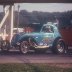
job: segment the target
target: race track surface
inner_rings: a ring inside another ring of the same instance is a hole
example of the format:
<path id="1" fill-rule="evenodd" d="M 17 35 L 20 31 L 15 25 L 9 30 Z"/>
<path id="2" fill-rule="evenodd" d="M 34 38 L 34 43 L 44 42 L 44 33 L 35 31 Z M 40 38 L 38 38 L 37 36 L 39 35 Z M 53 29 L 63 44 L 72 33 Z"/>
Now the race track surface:
<path id="1" fill-rule="evenodd" d="M 68 54 L 60 55 L 49 53 L 42 53 L 44 54 L 40 53 L 39 54 L 37 53 L 29 53 L 24 55 L 19 52 L 20 51 L 16 51 L 2 52 L 0 50 L 0 63 L 72 63 L 72 54 Z"/>

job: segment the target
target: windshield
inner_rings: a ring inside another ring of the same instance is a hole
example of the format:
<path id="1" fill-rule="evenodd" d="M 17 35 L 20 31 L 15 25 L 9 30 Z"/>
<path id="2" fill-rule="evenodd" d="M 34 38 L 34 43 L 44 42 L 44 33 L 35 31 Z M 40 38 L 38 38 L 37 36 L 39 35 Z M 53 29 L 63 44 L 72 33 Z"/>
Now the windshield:
<path id="1" fill-rule="evenodd" d="M 54 31 L 52 26 L 44 26 L 43 25 L 42 32 L 49 33 L 53 33 Z"/>

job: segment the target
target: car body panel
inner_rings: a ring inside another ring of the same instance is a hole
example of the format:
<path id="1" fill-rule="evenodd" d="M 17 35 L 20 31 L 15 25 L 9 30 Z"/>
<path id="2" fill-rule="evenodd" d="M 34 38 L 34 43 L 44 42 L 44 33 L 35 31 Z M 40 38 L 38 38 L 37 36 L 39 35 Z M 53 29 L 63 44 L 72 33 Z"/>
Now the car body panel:
<path id="1" fill-rule="evenodd" d="M 18 44 L 18 45 L 25 39 L 31 37 L 37 42 L 37 45 L 33 47 L 38 48 L 46 48 L 52 46 L 54 41 L 57 37 L 61 37 L 61 36 L 58 31 L 57 27 L 55 25 L 51 24 L 47 23 L 49 24 L 44 24 L 43 27 L 42 27 L 40 32 L 36 32 L 28 33 L 19 34 L 21 33 L 18 34 L 16 39 L 13 39 L 11 43 L 13 44 L 11 45 Z M 49 26 L 53 27 L 53 32 L 45 32 L 44 33 L 43 28 L 46 27 Z M 18 37 L 18 35 L 19 35 L 19 36 Z M 15 40 L 16 40 L 16 41 L 15 42 Z"/>

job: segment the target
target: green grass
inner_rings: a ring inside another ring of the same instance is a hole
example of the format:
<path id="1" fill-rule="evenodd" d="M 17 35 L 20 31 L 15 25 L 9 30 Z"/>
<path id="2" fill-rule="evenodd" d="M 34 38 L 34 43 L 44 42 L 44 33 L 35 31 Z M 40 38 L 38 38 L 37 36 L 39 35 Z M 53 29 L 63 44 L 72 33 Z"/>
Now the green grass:
<path id="1" fill-rule="evenodd" d="M 71 67 L 69 68 L 62 68 L 58 66 L 54 65 L 53 66 L 49 64 L 31 64 L 25 63 L 27 64 L 23 63 L 25 64 L 0 64 L 0 72 L 72 72 L 72 68 Z"/>

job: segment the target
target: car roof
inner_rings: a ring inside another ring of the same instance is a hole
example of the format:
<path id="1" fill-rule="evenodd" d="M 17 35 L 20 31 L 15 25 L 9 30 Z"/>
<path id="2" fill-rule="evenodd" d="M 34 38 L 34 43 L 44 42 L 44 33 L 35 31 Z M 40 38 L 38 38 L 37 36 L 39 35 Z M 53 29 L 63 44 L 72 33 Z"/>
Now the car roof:
<path id="1" fill-rule="evenodd" d="M 55 26 L 54 23 L 48 23 L 46 24 L 42 25 L 44 26 L 48 26 L 46 25 L 51 26 Z"/>

